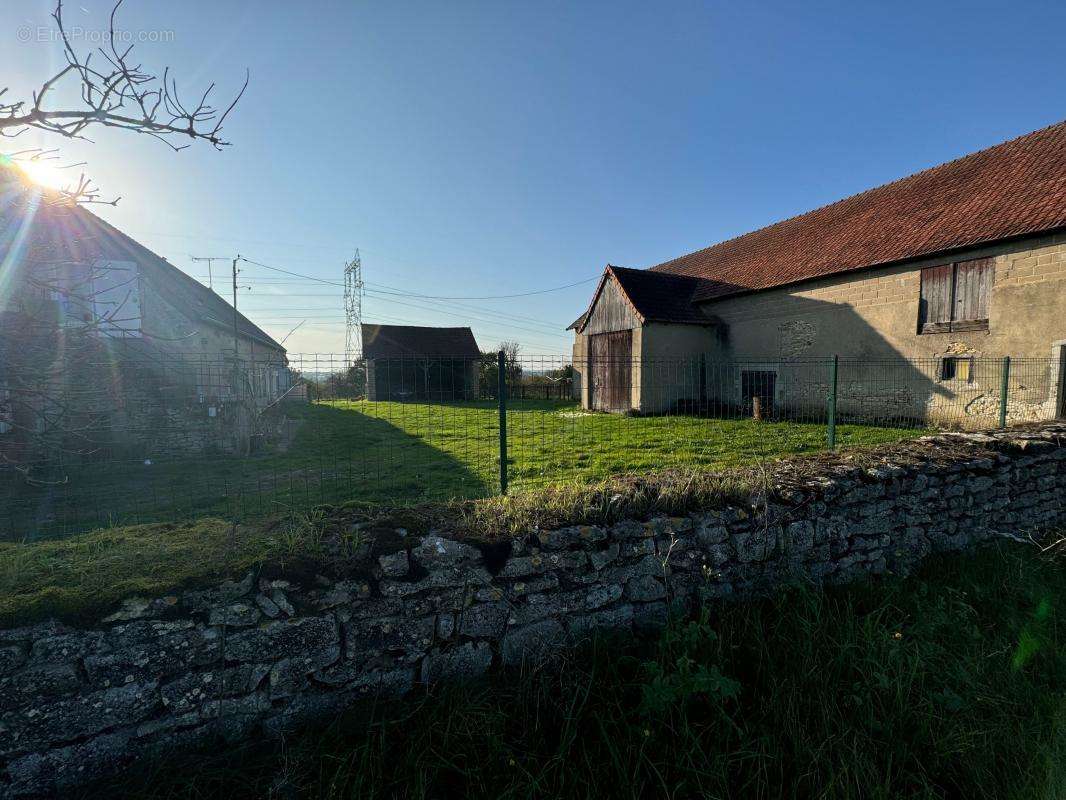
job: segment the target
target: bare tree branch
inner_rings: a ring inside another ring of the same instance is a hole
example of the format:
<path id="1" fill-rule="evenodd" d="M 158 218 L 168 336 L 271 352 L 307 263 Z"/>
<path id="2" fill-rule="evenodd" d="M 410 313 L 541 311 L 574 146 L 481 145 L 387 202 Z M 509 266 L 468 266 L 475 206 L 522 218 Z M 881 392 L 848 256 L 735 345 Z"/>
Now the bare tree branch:
<path id="1" fill-rule="evenodd" d="M 176 80 L 167 66 L 159 77 L 131 59 L 133 45 L 120 50 L 117 46 L 116 17 L 123 0 L 118 0 L 111 11 L 108 44 L 95 52 L 79 53 L 73 46 L 64 25 L 62 0 L 58 0 L 52 16 L 58 29 L 66 64 L 31 93 L 31 100 L 3 100 L 9 88 L 0 89 L 0 136 L 14 137 L 32 128 L 69 138 L 86 139 L 84 132 L 94 126 L 117 128 L 150 135 L 164 142 L 174 150 L 184 149 L 192 142 L 182 143 L 184 139 L 206 141 L 219 150 L 230 143 L 222 137 L 223 124 L 248 86 L 248 72 L 240 91 L 222 111 L 210 103 L 210 96 L 215 87 L 213 83 L 201 94 L 195 106 L 187 106 L 180 99 Z M 75 76 L 80 83 L 81 108 L 52 108 L 47 104 L 53 89 L 70 76 Z M 100 56 L 94 64 L 93 55 Z"/>

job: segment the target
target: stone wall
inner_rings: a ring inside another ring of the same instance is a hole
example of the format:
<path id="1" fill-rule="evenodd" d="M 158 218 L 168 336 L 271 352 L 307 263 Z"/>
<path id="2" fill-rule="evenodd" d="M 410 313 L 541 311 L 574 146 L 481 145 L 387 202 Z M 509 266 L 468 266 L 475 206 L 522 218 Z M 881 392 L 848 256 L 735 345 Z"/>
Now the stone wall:
<path id="1" fill-rule="evenodd" d="M 423 682 L 479 676 L 491 668 L 548 658 L 597 630 L 637 632 L 662 626 L 671 606 L 763 593 L 786 580 L 839 583 L 871 574 L 907 571 L 932 552 L 964 549 L 995 536 L 1036 534 L 1066 526 L 1066 424 L 988 434 L 945 434 L 869 453 L 836 455 L 817 460 L 780 462 L 772 468 L 766 486 L 742 503 L 717 505 L 677 516 L 539 530 L 486 542 L 435 532 L 417 536 L 400 529 L 380 531 L 362 543 L 346 578 L 279 578 L 277 573 L 249 574 L 239 581 L 159 598 L 133 598 L 90 629 L 75 629 L 54 621 L 0 633 L 0 798 L 53 792 L 114 771 L 130 761 L 218 741 L 273 734 L 337 711 L 367 695 L 404 693 Z"/>

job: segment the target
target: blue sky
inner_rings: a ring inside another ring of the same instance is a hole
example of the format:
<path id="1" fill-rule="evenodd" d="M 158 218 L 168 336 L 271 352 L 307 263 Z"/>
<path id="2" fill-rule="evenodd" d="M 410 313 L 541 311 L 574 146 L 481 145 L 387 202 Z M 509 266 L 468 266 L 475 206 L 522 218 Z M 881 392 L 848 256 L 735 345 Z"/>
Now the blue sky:
<path id="1" fill-rule="evenodd" d="M 606 263 L 642 268 L 1066 118 L 1065 3 L 942 3 L 352 2 L 257 0 L 126 0 L 118 23 L 128 31 L 164 31 L 163 41 L 136 45 L 146 67 L 171 66 L 189 92 L 215 80 L 222 100 L 251 71 L 251 85 L 225 130 L 235 145 L 220 154 L 200 145 L 177 154 L 144 137 L 101 130 L 92 146 L 27 135 L 18 145 L 61 145 L 68 159 L 89 161 L 92 176 L 106 193 L 123 195 L 119 206 L 98 213 L 191 274 L 207 275 L 189 256 L 244 256 L 274 266 L 339 282 L 344 261 L 360 247 L 369 289 L 364 315 L 368 321 L 471 326 L 485 350 L 506 338 L 520 341 L 527 354 L 566 352 L 569 339 L 562 329 L 583 310 L 594 284 L 512 300 L 433 301 L 377 294 L 383 285 L 428 295 L 478 297 L 544 289 L 595 277 Z M 341 351 L 344 343 L 340 289 L 329 284 L 297 280 L 245 265 L 241 309 L 278 337 L 306 319 L 286 345 L 294 352 Z M 4 0 L 7 45 L 0 47 L 0 74 L 13 95 L 28 88 L 58 62 L 59 49 L 35 32 L 29 43 L 16 41 L 15 29 L 48 25 L 51 0 Z M 89 32 L 105 28 L 110 1 L 75 0 L 67 8 L 68 23 Z"/>

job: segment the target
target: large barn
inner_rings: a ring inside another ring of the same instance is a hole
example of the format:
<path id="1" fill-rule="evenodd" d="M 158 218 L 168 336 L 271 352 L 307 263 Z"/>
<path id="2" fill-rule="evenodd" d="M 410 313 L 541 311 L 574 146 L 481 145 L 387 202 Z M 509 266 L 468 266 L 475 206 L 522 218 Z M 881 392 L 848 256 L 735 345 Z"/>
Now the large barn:
<path id="1" fill-rule="evenodd" d="M 482 354 L 469 327 L 450 328 L 365 324 L 361 326 L 364 359 L 367 367 L 367 396 L 370 401 L 383 400 L 395 401 L 426 400 L 442 401 L 475 399 L 477 395 L 479 370 Z"/>
<path id="2" fill-rule="evenodd" d="M 574 322 L 575 387 L 585 408 L 619 412 L 662 413 L 689 401 L 746 404 L 757 394 L 765 407 L 789 401 L 792 376 L 801 360 L 836 357 L 862 363 L 897 365 L 895 375 L 911 364 L 920 373 L 909 382 L 922 390 L 901 391 L 898 385 L 854 387 L 853 395 L 884 399 L 884 414 L 921 415 L 933 398 L 950 399 L 970 413 L 998 394 L 999 370 L 981 376 L 969 368 L 977 361 L 1006 357 L 1038 359 L 1051 366 L 1049 375 L 1020 388 L 1032 395 L 1028 412 L 1035 418 L 1063 412 L 1063 364 L 1066 359 L 1066 121 L 644 270 L 607 266 L 585 313 Z M 704 364 L 737 364 L 727 379 Z"/>

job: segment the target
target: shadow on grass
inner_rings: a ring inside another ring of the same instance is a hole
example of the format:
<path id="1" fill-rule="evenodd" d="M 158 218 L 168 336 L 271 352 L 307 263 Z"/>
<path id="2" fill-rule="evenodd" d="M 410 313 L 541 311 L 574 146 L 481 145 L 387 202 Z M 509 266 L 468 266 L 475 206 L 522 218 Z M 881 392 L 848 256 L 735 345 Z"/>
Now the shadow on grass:
<path id="1" fill-rule="evenodd" d="M 205 514 L 241 519 L 328 504 L 355 502 L 399 504 L 429 500 L 484 496 L 497 488 L 486 481 L 490 465 L 473 460 L 478 469 L 441 448 L 438 421 L 423 408 L 413 408 L 404 420 L 377 417 L 363 413 L 353 405 L 313 405 L 297 413 L 305 419 L 288 450 L 249 457 L 218 456 L 159 461 L 129 461 L 82 465 L 68 470 L 63 483 L 38 487 L 12 479 L 0 491 L 0 540 L 44 539 L 96 528 L 185 518 Z"/>

